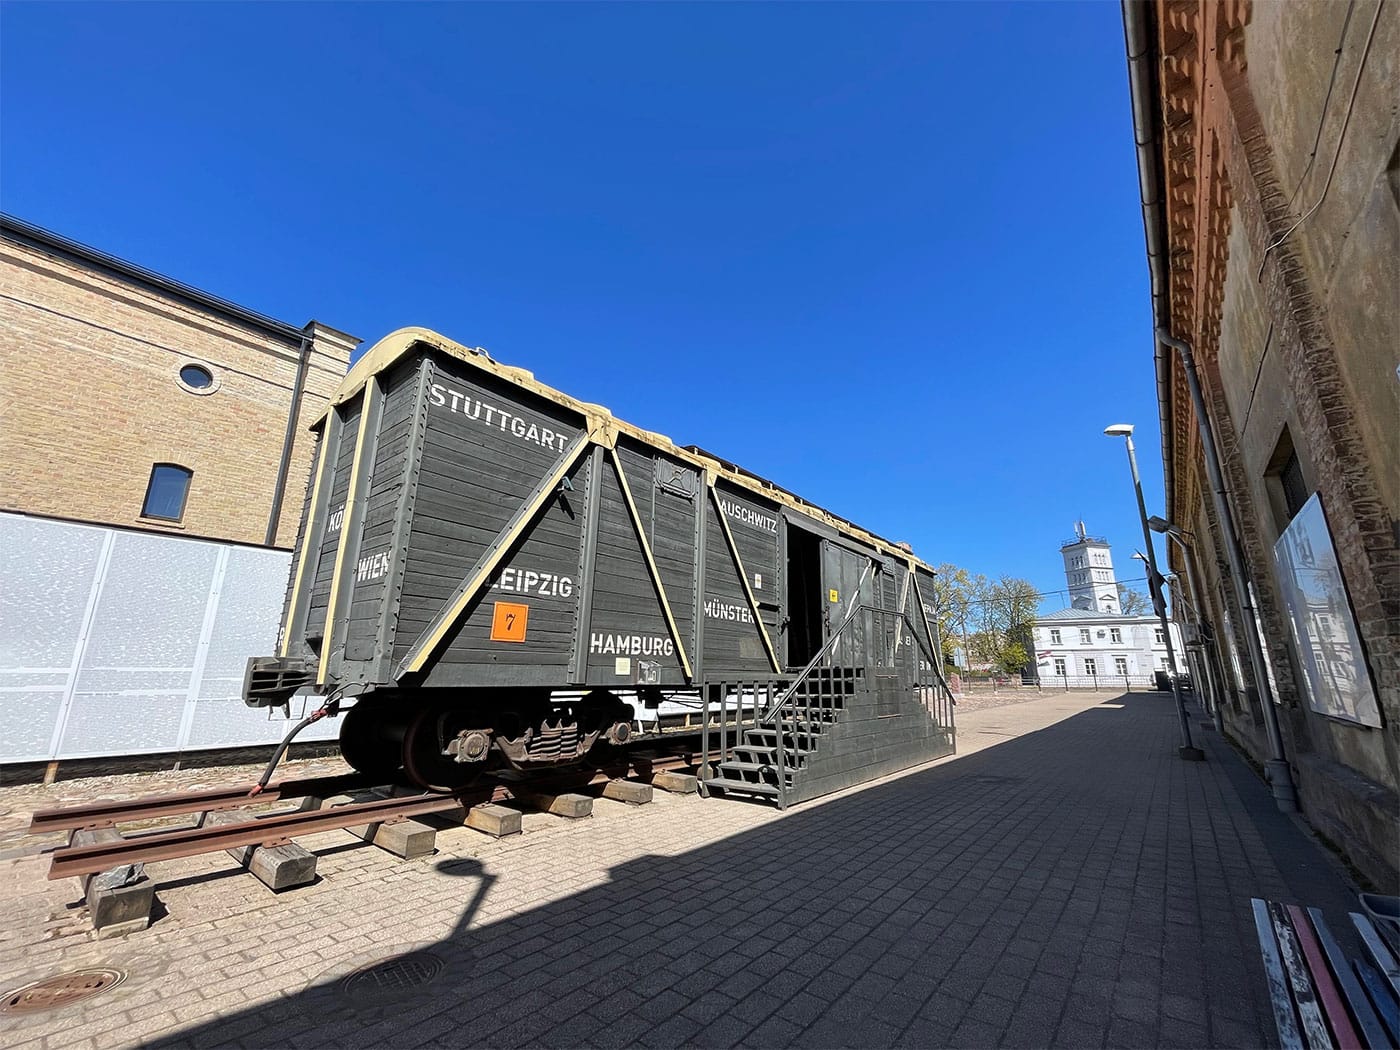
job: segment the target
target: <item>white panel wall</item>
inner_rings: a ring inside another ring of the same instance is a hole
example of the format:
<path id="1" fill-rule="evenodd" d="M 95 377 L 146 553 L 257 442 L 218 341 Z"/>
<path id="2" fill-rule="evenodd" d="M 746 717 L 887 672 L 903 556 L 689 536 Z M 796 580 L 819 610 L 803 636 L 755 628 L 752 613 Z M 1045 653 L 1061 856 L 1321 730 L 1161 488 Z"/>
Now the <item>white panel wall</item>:
<path id="1" fill-rule="evenodd" d="M 290 559 L 286 552 L 0 513 L 0 727 L 0 763 L 182 751 L 269 743 L 280 739 L 290 724 L 244 705 L 239 696 L 247 656 L 273 654 Z M 308 728 L 298 740 L 333 739 L 338 727 L 325 720 Z"/>

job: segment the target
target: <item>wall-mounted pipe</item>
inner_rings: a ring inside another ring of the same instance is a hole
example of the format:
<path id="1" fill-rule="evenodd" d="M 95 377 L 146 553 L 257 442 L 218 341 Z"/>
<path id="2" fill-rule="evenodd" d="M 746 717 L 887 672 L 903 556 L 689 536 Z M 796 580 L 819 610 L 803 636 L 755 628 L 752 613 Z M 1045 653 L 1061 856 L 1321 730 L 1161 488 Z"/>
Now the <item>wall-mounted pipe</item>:
<path id="1" fill-rule="evenodd" d="M 296 424 L 300 414 L 300 407 L 308 367 L 312 336 L 312 327 L 310 323 L 302 332 L 298 353 L 298 359 L 288 416 L 277 474 L 275 480 L 268 523 L 265 534 L 264 545 L 271 546 L 275 544 L 296 434 Z"/>
<path id="2" fill-rule="evenodd" d="M 1167 348 L 1175 348 L 1180 354 L 1199 427 L 1205 461 L 1237 599 L 1244 619 L 1242 629 L 1265 719 L 1271 756 L 1265 770 L 1279 809 L 1292 812 L 1299 808 L 1291 771 L 1286 758 L 1263 653 L 1259 623 L 1219 461 L 1218 451 L 1206 409 L 1190 344 L 1171 335 L 1168 296 L 1169 268 L 1166 247 L 1166 218 L 1161 176 L 1163 165 L 1155 118 L 1157 93 L 1156 72 L 1151 41 L 1152 18 L 1150 5 L 1142 0 L 1123 0 L 1122 6 L 1143 219 L 1150 274 L 1154 331 L 1154 356 L 1162 445 L 1166 503 L 1169 517 L 1174 517 L 1175 491 L 1173 434 L 1171 427 L 1171 358 Z"/>
<path id="3" fill-rule="evenodd" d="M 1296 792 L 1285 753 L 1261 641 L 1262 631 L 1249 584 L 1249 578 L 1219 460 L 1217 447 L 1206 409 L 1192 350 L 1188 342 L 1174 338 L 1160 327 L 1156 332 L 1159 347 L 1164 345 L 1176 349 L 1181 358 L 1199 427 L 1206 468 L 1218 521 L 1223 537 L 1233 585 L 1244 621 L 1242 626 L 1257 690 L 1260 697 L 1271 756 L 1266 765 L 1266 773 L 1279 809 L 1292 812 L 1298 808 Z"/>
<path id="4" fill-rule="evenodd" d="M 1133 129 L 1139 177 L 1141 206 L 1149 268 L 1150 288 L 1154 327 L 1161 327 L 1169 316 L 1167 246 L 1159 144 L 1155 117 L 1156 69 L 1152 59 L 1150 7 L 1140 0 L 1123 0 L 1122 6 L 1128 67 Z M 1155 345 L 1154 354 L 1165 495 L 1170 510 L 1175 487 L 1171 417 L 1170 356 L 1161 345 Z"/>

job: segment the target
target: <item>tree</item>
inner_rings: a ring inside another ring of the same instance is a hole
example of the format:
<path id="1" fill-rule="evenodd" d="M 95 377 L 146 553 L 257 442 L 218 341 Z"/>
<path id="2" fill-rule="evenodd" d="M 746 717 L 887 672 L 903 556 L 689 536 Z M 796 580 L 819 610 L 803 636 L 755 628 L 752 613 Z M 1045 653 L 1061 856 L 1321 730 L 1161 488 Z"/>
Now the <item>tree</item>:
<path id="1" fill-rule="evenodd" d="M 996 640 L 994 661 L 1007 673 L 1015 673 L 1024 669 L 1030 662 L 1030 654 L 1033 650 L 1033 628 L 1042 597 L 1028 580 L 1004 575 L 988 587 L 985 604 L 987 609 L 983 624 Z"/>
<path id="2" fill-rule="evenodd" d="M 1020 674 L 1030 663 L 1030 657 L 1026 647 L 1021 641 L 1012 641 L 1004 644 L 998 661 L 1003 671 L 1009 674 Z"/>
<path id="3" fill-rule="evenodd" d="M 964 646 L 969 666 L 995 667 L 1006 673 L 1017 673 L 1030 664 L 1033 647 L 1033 626 L 1042 597 L 1028 580 L 1003 575 L 994 582 L 957 566 L 945 563 L 937 567 L 932 598 L 945 661 L 950 662 L 958 646 Z"/>
<path id="4" fill-rule="evenodd" d="M 991 583 L 981 576 L 971 578 L 967 603 L 967 623 L 971 629 L 967 639 L 968 656 L 972 664 L 994 668 L 1007 673 L 1018 673 L 1028 665 L 1033 644 L 1032 635 L 1034 622 L 1040 603 L 1040 596 L 1032 584 L 1023 579 L 1003 576 Z"/>
<path id="5" fill-rule="evenodd" d="M 938 633 L 941 640 L 945 662 L 949 662 L 969 627 L 977 626 L 975 602 L 985 585 L 985 580 L 979 576 L 974 577 L 966 569 L 947 563 L 936 566 L 932 595 L 928 596 L 934 607 Z"/>
<path id="6" fill-rule="evenodd" d="M 1121 614 L 1127 616 L 1138 616 L 1147 614 L 1152 611 L 1150 601 L 1146 595 L 1124 585 L 1119 585 L 1119 602 Z"/>

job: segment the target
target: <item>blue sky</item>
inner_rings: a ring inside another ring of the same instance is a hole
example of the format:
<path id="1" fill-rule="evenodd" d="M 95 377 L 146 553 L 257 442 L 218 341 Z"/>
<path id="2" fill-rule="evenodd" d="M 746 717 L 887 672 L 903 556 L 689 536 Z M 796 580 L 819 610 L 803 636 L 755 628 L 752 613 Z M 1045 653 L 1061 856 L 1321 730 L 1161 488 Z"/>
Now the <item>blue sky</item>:
<path id="1" fill-rule="evenodd" d="M 1100 434 L 1108 422 L 1136 422 L 1150 513 L 1162 508 L 1147 286 L 1119 9 L 1116 4 L 746 5 L 10 4 L 0 34 L 0 204 L 6 211 L 294 324 L 314 318 L 372 340 L 410 323 L 435 328 L 637 424 L 719 453 L 938 562 L 1063 587 L 1058 547 L 1079 517 L 1114 543 L 1120 577 L 1139 576 L 1129 554 L 1142 543 L 1121 443 Z"/>

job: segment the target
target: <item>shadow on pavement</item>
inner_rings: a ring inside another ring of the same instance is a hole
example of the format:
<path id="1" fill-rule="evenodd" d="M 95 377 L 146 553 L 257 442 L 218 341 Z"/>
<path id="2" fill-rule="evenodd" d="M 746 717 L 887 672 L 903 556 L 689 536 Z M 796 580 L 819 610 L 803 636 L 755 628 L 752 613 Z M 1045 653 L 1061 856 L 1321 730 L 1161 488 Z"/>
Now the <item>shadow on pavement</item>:
<path id="1" fill-rule="evenodd" d="M 755 829 L 674 857 L 644 856 L 611 870 L 611 882 L 488 925 L 472 926 L 493 879 L 474 859 L 440 860 L 440 892 L 470 897 L 454 928 L 378 980 L 327 974 L 276 1001 L 192 1027 L 148 1045 L 175 1046 L 773 1046 L 1258 1046 L 1275 1041 L 1249 909 L 1251 895 L 1305 902 L 1337 915 L 1348 907 L 1347 888 L 1306 837 L 1285 817 L 1258 829 L 1250 817 L 1267 791 L 1217 737 L 1203 731 L 1210 761 L 1190 764 L 1174 758 L 1176 722 L 1169 698 L 1132 693 L 1007 743 L 822 803 L 809 803 Z M 726 802 L 713 799 L 690 808 L 697 819 Z M 503 883 L 510 881 L 508 855 L 493 862 Z"/>

